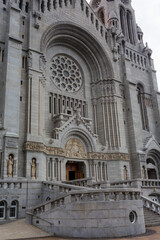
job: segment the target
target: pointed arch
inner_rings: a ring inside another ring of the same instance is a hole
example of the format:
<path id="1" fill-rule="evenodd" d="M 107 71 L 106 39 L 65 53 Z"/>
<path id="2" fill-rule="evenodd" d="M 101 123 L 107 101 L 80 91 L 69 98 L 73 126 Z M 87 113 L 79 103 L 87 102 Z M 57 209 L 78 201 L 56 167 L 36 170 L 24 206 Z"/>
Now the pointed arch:
<path id="1" fill-rule="evenodd" d="M 142 126 L 143 130 L 149 131 L 149 125 L 147 113 L 147 110 L 145 102 L 145 95 L 144 88 L 142 84 L 138 83 L 137 86 L 137 95 L 138 103 L 140 108 L 141 116 Z"/>

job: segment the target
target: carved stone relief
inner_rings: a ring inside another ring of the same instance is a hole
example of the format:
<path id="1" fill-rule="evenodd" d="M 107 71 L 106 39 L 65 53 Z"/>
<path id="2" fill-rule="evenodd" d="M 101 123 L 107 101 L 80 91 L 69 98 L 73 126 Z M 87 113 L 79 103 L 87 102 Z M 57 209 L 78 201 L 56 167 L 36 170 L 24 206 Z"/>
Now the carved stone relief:
<path id="1" fill-rule="evenodd" d="M 66 153 L 66 157 L 77 158 L 87 158 L 87 153 L 86 155 L 84 147 L 81 141 L 77 139 L 73 138 L 71 139 L 67 142 L 67 143 L 65 147 Z"/>
<path id="2" fill-rule="evenodd" d="M 80 140 L 72 138 L 67 143 L 65 147 L 65 149 L 60 148 L 48 147 L 41 143 L 30 142 L 26 142 L 24 148 L 25 151 L 34 151 L 43 152 L 48 155 L 60 156 L 67 157 L 83 159 L 89 159 L 87 160 L 93 159 L 111 161 L 118 161 L 120 160 L 125 161 L 129 161 L 130 159 L 128 154 L 126 153 L 112 153 L 90 152 L 86 153 L 85 149 L 82 142 Z"/>

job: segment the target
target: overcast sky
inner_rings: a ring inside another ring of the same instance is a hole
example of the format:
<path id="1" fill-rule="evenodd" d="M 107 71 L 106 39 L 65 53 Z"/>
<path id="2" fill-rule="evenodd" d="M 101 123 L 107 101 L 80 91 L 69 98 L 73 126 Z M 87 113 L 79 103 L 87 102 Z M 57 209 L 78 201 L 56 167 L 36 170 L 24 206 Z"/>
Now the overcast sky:
<path id="1" fill-rule="evenodd" d="M 153 53 L 152 58 L 154 59 L 155 67 L 156 71 L 157 69 L 157 78 L 159 85 L 159 91 L 160 89 L 160 0 L 132 0 L 132 5 L 135 11 L 136 19 L 138 25 L 140 26 L 144 33 L 144 43 L 148 42 L 149 47 L 153 50 Z M 87 0 L 88 2 L 91 0 Z"/>

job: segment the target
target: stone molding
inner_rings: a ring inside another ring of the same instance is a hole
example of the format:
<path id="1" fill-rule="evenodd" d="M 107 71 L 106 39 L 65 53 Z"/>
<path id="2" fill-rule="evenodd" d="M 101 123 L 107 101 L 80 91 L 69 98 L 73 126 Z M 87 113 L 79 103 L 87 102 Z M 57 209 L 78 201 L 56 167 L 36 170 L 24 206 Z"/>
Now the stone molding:
<path id="1" fill-rule="evenodd" d="M 67 157 L 67 153 L 65 149 L 53 147 L 46 146 L 42 143 L 32 142 L 26 142 L 24 146 L 24 151 L 28 151 L 43 152 L 48 155 L 60 156 Z M 109 153 L 93 152 L 89 152 L 81 156 L 76 157 L 75 155 L 73 158 L 84 159 L 92 160 L 93 159 L 101 160 L 105 160 L 120 161 L 118 160 L 125 161 L 130 161 L 129 154 L 125 153 Z"/>

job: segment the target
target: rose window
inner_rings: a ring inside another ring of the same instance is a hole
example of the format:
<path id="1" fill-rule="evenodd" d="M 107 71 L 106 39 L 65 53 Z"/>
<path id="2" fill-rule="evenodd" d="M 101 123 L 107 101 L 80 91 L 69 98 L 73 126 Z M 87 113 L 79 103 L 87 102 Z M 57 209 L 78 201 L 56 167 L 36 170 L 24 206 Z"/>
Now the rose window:
<path id="1" fill-rule="evenodd" d="M 67 56 L 60 55 L 56 55 L 58 56 L 53 57 L 51 61 L 50 68 L 51 74 L 51 78 L 54 83 L 59 89 L 69 92 L 75 92 L 79 90 L 81 88 L 82 84 L 82 75 L 77 63 L 74 62 L 74 60 Z"/>

